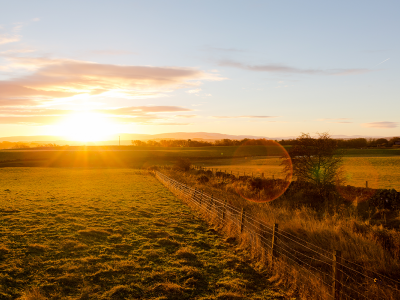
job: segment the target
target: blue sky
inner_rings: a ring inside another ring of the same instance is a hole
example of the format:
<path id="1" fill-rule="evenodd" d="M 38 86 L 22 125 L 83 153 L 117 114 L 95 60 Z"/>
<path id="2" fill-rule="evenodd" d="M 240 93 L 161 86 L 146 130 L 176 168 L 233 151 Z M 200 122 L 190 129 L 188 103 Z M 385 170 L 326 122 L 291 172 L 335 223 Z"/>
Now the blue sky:
<path id="1" fill-rule="evenodd" d="M 398 16 L 400 1 L 156 1 L 0 1 L 0 136 L 51 134 L 60 134 L 72 137 L 82 133 L 100 138 L 106 133 L 212 132 L 269 136 L 296 136 L 303 132 L 313 133 L 329 131 L 332 135 L 400 136 L 399 37 L 400 20 Z"/>

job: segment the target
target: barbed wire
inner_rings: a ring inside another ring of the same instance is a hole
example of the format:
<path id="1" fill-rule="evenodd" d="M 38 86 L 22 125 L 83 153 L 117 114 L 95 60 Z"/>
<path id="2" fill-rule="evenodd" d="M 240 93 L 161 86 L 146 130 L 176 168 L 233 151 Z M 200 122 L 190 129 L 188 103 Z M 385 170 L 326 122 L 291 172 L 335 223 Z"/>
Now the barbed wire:
<path id="1" fill-rule="evenodd" d="M 244 230 L 251 235 L 252 240 L 258 236 L 261 243 L 271 249 L 273 247 L 267 244 L 272 242 L 258 232 L 265 233 L 273 235 L 273 229 L 264 222 L 253 218 L 251 214 L 247 214 L 243 215 L 243 211 L 227 202 L 227 200 L 223 201 L 208 195 L 201 190 L 195 189 L 168 177 L 160 172 L 156 172 L 156 176 L 168 187 L 177 194 L 179 194 L 195 207 L 199 207 L 205 213 L 216 218 L 220 222 L 228 222 L 221 215 L 226 217 L 229 214 L 232 218 L 230 219 L 238 228 L 241 233 Z M 320 262 L 331 267 L 332 265 L 325 261 L 305 254 L 294 249 L 284 242 L 283 238 L 293 242 L 302 247 L 331 261 L 334 259 L 309 247 L 314 248 L 322 250 L 325 254 L 330 252 L 316 245 L 294 235 L 284 230 L 280 229 L 274 237 L 280 242 L 274 244 L 274 251 L 289 259 L 299 267 L 320 280 L 324 283 L 329 286 L 329 284 L 319 278 L 303 265 L 305 265 L 318 273 L 331 278 L 332 275 L 317 269 L 283 247 L 284 246 L 298 254 L 311 260 Z M 338 271 L 348 278 L 346 280 L 350 279 L 356 281 L 343 270 L 346 269 L 353 271 L 362 276 L 376 282 L 376 278 L 371 277 L 366 274 L 347 266 L 343 263 L 335 261 L 341 267 Z M 342 258 L 345 261 L 370 271 L 370 272 L 383 277 L 399 285 L 399 282 L 375 271 L 373 271 L 346 259 Z M 369 298 L 342 282 L 339 282 L 342 286 L 362 296 L 366 299 L 370 299 Z M 385 286 L 400 292 L 397 288 L 391 286 L 386 283 Z M 300 241 L 308 244 L 310 247 L 303 245 Z M 350 295 L 346 294 L 347 297 L 354 299 Z M 244 215 L 246 222 L 242 219 Z M 287 254 L 282 253 L 283 250 Z"/>

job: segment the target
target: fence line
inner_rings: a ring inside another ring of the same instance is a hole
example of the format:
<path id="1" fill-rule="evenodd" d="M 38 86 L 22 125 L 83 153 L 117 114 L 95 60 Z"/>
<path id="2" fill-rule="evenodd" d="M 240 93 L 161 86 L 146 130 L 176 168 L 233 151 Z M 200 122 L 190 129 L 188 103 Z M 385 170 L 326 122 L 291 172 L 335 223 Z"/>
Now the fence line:
<path id="1" fill-rule="evenodd" d="M 155 177 L 175 194 L 190 205 L 216 223 L 222 225 L 233 224 L 236 235 L 246 234 L 252 245 L 271 257 L 272 264 L 277 263 L 284 264 L 287 269 L 296 267 L 300 275 L 309 279 L 308 275 L 311 275 L 325 287 L 325 291 L 321 291 L 322 297 L 326 296 L 330 299 L 376 299 L 378 293 L 380 299 L 400 299 L 400 282 L 347 260 L 342 259 L 340 251 L 329 252 L 284 230 L 278 229 L 278 223 L 272 227 L 241 209 L 205 193 L 201 190 L 196 189 L 181 183 L 155 170 Z M 366 291 L 367 287 L 373 286 L 375 294 L 370 298 Z M 383 279 L 388 279 L 392 282 L 389 284 Z"/>

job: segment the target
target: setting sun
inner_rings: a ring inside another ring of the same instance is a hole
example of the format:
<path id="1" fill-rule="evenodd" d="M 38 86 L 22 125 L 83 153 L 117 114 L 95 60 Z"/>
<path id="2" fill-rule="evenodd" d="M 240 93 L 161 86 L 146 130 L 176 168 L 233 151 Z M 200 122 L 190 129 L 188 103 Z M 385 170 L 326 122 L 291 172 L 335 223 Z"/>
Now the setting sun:
<path id="1" fill-rule="evenodd" d="M 117 124 L 112 122 L 105 116 L 97 113 L 87 112 L 77 112 L 66 117 L 57 127 L 57 132 L 61 135 L 69 140 L 87 142 L 102 141 L 110 138 L 111 135 L 117 133 Z"/>

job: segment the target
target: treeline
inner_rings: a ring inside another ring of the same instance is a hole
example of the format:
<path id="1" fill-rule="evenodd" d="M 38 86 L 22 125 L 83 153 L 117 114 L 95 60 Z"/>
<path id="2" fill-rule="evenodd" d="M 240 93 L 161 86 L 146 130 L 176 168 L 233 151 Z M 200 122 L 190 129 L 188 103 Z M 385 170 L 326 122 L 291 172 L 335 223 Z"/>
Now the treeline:
<path id="1" fill-rule="evenodd" d="M 44 144 L 29 142 L 31 143 L 21 142 L 14 142 L 2 141 L 4 142 L 0 142 L 0 149 L 17 149 L 36 148 L 47 148 L 60 147 L 59 145 L 52 143 Z"/>
<path id="2" fill-rule="evenodd" d="M 132 145 L 140 147 L 140 146 L 155 147 L 199 147 L 220 146 L 230 146 L 253 145 L 263 145 L 274 144 L 275 142 L 270 140 L 264 139 L 248 139 L 236 140 L 226 139 L 216 140 L 213 142 L 192 140 L 191 139 L 187 140 L 162 140 L 158 141 L 152 140 L 145 141 L 137 140 L 131 140 Z"/>
<path id="3" fill-rule="evenodd" d="M 385 147 L 400 146 L 400 137 L 394 137 L 390 139 L 380 138 L 379 139 L 371 138 L 366 139 L 366 138 L 344 139 L 336 139 L 338 148 L 357 148 L 380 147 Z M 289 140 L 284 140 L 278 141 L 282 145 L 295 145 L 296 143 L 296 139 L 287 139 Z"/>
<path id="4" fill-rule="evenodd" d="M 236 140 L 226 139 L 216 140 L 213 142 L 192 140 L 161 140 L 160 141 L 150 140 L 146 141 L 136 140 L 131 141 L 134 146 L 163 147 L 198 147 L 221 146 L 230 146 L 253 145 L 268 145 L 277 142 L 282 145 L 296 145 L 296 139 L 290 139 L 278 141 L 274 141 L 265 139 L 248 139 Z M 338 148 L 357 148 L 380 147 L 385 147 L 400 146 L 400 137 L 395 137 L 388 140 L 383 138 L 376 139 L 372 138 L 366 139 L 367 138 L 344 139 L 336 139 Z"/>

